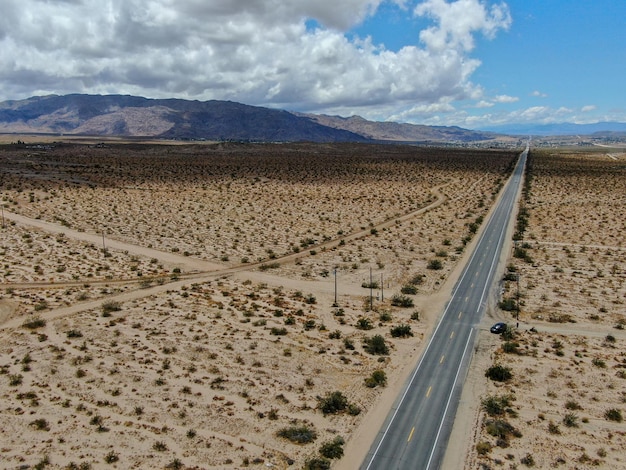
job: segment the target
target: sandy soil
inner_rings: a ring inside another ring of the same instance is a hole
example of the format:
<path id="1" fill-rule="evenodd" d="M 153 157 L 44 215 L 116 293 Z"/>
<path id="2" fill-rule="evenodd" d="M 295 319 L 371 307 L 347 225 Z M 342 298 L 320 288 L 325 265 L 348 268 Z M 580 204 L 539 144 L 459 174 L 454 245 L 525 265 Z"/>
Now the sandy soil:
<path id="1" fill-rule="evenodd" d="M 510 280 L 504 280 L 502 299 L 516 302 L 519 282 L 520 307 L 519 326 L 511 339 L 496 337 L 485 332 L 476 351 L 473 367 L 464 390 L 463 404 L 466 408 L 464 431 L 474 436 L 466 451 L 464 469 L 487 468 L 626 468 L 626 427 L 621 419 L 626 411 L 626 365 L 624 325 L 626 321 L 626 241 L 624 237 L 626 214 L 626 182 L 623 155 L 616 159 L 607 157 L 604 151 L 563 151 L 532 151 L 530 188 L 522 202 L 528 213 L 528 226 L 512 251 L 509 263 Z M 496 365 L 509 368 L 513 378 L 502 383 L 485 378 L 487 369 Z M 517 313 L 494 309 L 491 317 L 516 325 Z"/>
<path id="2" fill-rule="evenodd" d="M 1 404 L 3 412 L 0 455 L 10 468 L 19 466 L 149 468 L 236 468 L 249 467 L 301 468 L 338 436 L 347 442 L 340 465 L 357 466 L 367 449 L 363 423 L 379 422 L 419 352 L 446 298 L 450 280 L 516 157 L 516 152 L 498 151 L 477 152 L 385 146 L 235 145 L 171 146 L 113 145 L 6 146 L 2 154 L 2 200 L 5 213 L 1 250 L 3 259 L 0 337 Z M 350 406 L 336 414 L 323 414 L 321 404 L 333 392 L 340 392 Z M 304 427 L 312 442 L 300 445 L 278 436 L 279 431 Z M 365 340 L 381 335 L 390 353 L 381 355 L 367 353 Z M 384 372 L 386 386 L 367 387 L 365 383 L 377 369 Z M 393 296 L 412 286 L 411 293 L 398 298 L 414 305 L 403 308 L 392 305 Z M 413 336 L 392 337 L 391 328 L 408 325 Z M 383 281 L 369 293 L 370 269 L 373 281 Z M 427 269 L 431 261 L 439 261 L 441 269 Z"/>

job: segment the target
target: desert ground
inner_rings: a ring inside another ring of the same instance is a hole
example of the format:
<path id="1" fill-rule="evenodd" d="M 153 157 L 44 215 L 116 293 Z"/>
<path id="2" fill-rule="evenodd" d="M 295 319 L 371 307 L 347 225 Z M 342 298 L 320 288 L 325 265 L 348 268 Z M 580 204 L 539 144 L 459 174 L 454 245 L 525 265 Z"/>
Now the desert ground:
<path id="1" fill-rule="evenodd" d="M 467 392 L 479 406 L 471 427 L 474 437 L 465 460 L 465 468 L 626 468 L 626 427 L 622 419 L 626 411 L 626 337 L 623 332 L 626 318 L 626 153 L 604 149 L 558 150 L 532 151 L 529 172 L 517 224 L 516 238 L 503 282 L 503 293 L 496 317 L 518 328 L 500 340 L 486 339 L 477 353 Z M 498 366 L 511 372 L 511 379 L 490 380 L 485 376 L 489 368 Z"/>
<path id="2" fill-rule="evenodd" d="M 367 448 L 356 445 L 371 437 L 363 425 L 383 416 L 430 333 L 462 262 L 520 151 L 516 150 L 463 150 L 374 145 L 244 144 L 165 145 L 130 143 L 43 143 L 25 139 L 25 145 L 6 145 L 0 150 L 2 217 L 0 296 L 0 405 L 2 413 L 0 458 L 5 468 L 251 468 L 357 468 Z M 593 465 L 624 469 L 624 425 L 604 415 L 623 406 L 623 354 L 624 287 L 624 156 L 533 153 L 530 189 L 522 201 L 530 217 L 516 253 L 511 252 L 510 273 L 520 274 L 520 327 L 508 344 L 484 331 L 468 381 L 471 400 L 461 409 L 472 432 L 458 451 L 459 468 L 512 467 L 533 461 L 540 468 L 564 461 L 565 469 Z M 495 394 L 509 397 L 504 416 L 522 436 L 493 438 L 481 401 Z M 485 378 L 485 370 L 493 362 L 511 367 L 513 379 L 500 383 Z M 503 281 L 503 300 L 517 299 L 517 282 Z M 561 422 L 576 401 L 574 427 Z M 493 310 L 489 316 L 511 322 L 511 312 Z"/>

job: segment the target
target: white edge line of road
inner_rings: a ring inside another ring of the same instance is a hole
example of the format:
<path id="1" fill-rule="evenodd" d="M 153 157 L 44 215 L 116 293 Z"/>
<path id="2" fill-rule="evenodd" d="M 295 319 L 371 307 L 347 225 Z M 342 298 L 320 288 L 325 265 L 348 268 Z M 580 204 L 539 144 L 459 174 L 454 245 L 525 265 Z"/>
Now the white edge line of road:
<path id="1" fill-rule="evenodd" d="M 448 312 L 452 298 L 454 298 L 467 273 L 472 262 L 478 251 L 477 248 L 482 242 L 485 236 L 486 230 L 483 230 L 474 250 L 470 258 L 467 262 L 462 275 L 458 281 L 442 315 L 434 331 L 431 336 L 427 346 L 422 355 L 418 364 L 409 381 L 397 406 L 376 448 L 372 454 L 368 464 L 365 470 L 369 470 L 390 428 L 393 423 L 398 412 L 401 407 L 416 376 L 420 369 L 424 359 L 428 352 L 436 335 Z M 491 216 L 489 220 L 485 226 L 488 225 L 491 220 Z"/>
<path id="2" fill-rule="evenodd" d="M 365 470 L 370 470 L 372 464 L 377 455 L 380 448 L 387 435 L 390 428 L 393 423 L 398 412 L 401 407 L 416 376 L 420 369 L 424 359 L 428 352 L 436 335 L 448 312 L 452 299 L 456 294 L 463 280 L 467 274 L 469 267 L 478 251 L 477 248 L 482 242 L 485 236 L 486 231 L 484 228 L 470 258 L 467 262 L 462 275 L 458 281 L 442 315 L 434 331 L 431 336 L 427 346 L 422 355 L 417 366 L 408 382 L 401 398 L 397 405 L 395 410 L 388 424 L 383 433 L 377 446 L 371 456 L 368 464 Z M 484 227 L 490 223 L 496 211 L 494 211 Z M 468 341 L 473 331 L 472 327 Z M 459 372 L 457 370 L 457 378 Z M 446 413 L 448 407 L 446 405 Z M 456 385 L 456 377 L 455 382 Z"/>
<path id="3" fill-rule="evenodd" d="M 463 355 L 459 364 L 452 387 L 450 391 L 446 405 L 437 433 L 426 467 L 426 470 L 430 468 L 435 451 L 437 447 L 440 436 L 451 401 L 454 394 L 454 390 L 457 384 L 458 379 L 464 362 L 467 354 L 469 345 L 474 332 L 474 328 L 471 328 L 470 332 L 467 339 Z"/>

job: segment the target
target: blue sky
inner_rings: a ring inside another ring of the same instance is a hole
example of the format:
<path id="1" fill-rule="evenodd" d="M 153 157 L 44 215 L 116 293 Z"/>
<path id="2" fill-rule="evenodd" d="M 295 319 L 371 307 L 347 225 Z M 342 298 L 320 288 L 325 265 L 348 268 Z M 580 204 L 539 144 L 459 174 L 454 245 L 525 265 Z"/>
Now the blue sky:
<path id="1" fill-rule="evenodd" d="M 77 93 L 130 94 L 152 98 L 221 99 L 297 111 L 349 116 L 357 114 L 369 119 L 478 128 L 511 123 L 594 122 L 608 120 L 626 122 L 626 103 L 623 82 L 626 75 L 626 0 L 332 0 L 80 0 L 3 0 L 3 13 L 0 19 L 0 101 L 39 95 Z"/>

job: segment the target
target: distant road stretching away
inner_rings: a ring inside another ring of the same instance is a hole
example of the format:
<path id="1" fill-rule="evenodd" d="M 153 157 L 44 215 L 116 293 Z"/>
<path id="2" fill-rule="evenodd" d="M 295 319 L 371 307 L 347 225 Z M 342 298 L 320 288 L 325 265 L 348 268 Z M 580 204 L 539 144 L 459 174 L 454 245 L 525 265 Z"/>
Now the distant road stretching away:
<path id="1" fill-rule="evenodd" d="M 512 175 L 503 192 L 502 197 L 487 223 L 473 253 L 453 290 L 452 296 L 416 368 L 410 377 L 405 388 L 391 410 L 364 461 L 360 470 L 432 470 L 440 468 L 445 453 L 468 368 L 475 339 L 476 329 L 485 310 L 489 294 L 493 285 L 496 268 L 502 251 L 505 236 L 521 183 L 529 149 L 528 146 L 521 155 Z"/>

